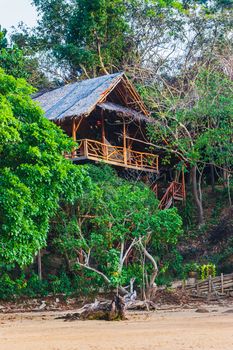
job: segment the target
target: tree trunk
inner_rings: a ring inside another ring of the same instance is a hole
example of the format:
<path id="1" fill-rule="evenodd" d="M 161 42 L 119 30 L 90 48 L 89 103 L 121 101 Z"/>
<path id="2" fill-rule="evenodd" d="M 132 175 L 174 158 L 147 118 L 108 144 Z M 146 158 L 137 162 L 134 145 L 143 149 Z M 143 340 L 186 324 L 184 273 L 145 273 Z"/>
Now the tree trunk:
<path id="1" fill-rule="evenodd" d="M 230 181 L 230 175 L 228 172 L 227 181 L 227 185 L 228 195 L 229 205 L 231 208 L 232 204 L 231 194 Z"/>
<path id="2" fill-rule="evenodd" d="M 211 178 L 211 182 L 212 192 L 216 191 L 215 190 L 215 178 L 214 171 L 214 167 L 211 163 L 210 168 Z"/>
<path id="3" fill-rule="evenodd" d="M 154 283 L 150 283 L 149 286 L 147 286 L 145 293 L 146 299 L 147 301 L 151 301 L 151 298 L 153 301 L 153 298 L 158 289 L 156 283 L 155 285 L 155 281 Z M 155 280 L 156 275 L 154 278 L 154 282 Z"/>
<path id="4" fill-rule="evenodd" d="M 153 267 L 153 271 L 151 274 L 150 279 L 146 281 L 146 287 L 145 294 L 146 300 L 150 300 L 153 296 L 153 294 L 157 291 L 157 287 L 155 283 L 155 280 L 157 276 L 158 272 L 158 268 L 156 260 L 153 257 L 147 250 L 143 245 L 141 241 L 140 245 L 143 252 L 146 258 L 152 263 Z"/>
<path id="5" fill-rule="evenodd" d="M 39 280 L 42 280 L 42 270 L 41 255 L 41 250 L 39 250 L 37 258 L 38 266 L 38 272 Z"/>
<path id="6" fill-rule="evenodd" d="M 198 191 L 197 174 L 197 165 L 193 166 L 191 170 L 192 182 L 192 190 L 197 210 L 198 216 L 198 226 L 200 229 L 202 225 L 203 226 L 205 222 L 204 223 L 204 218 L 203 207 L 201 199 L 199 198 Z"/>

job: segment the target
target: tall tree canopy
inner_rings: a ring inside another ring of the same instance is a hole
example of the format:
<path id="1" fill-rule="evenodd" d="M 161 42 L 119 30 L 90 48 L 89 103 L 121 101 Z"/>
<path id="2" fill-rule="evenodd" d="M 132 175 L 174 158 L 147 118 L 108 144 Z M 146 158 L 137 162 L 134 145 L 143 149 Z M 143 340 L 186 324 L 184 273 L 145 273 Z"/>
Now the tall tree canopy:
<path id="1" fill-rule="evenodd" d="M 3 29 L 2 30 L 0 25 L 0 66 L 4 69 L 7 74 L 11 74 L 17 78 L 28 78 L 29 76 L 27 69 L 27 62 L 22 50 L 21 50 L 15 45 L 14 44 L 11 48 L 9 45 L 8 41 L 6 37 L 7 31 Z"/>
<path id="2" fill-rule="evenodd" d="M 148 50 L 152 51 L 158 42 L 162 46 L 167 39 L 177 35 L 178 29 L 177 25 L 178 21 L 174 21 L 174 15 L 183 9 L 181 1 L 167 0 L 151 0 L 147 1 L 135 0 L 48 0 L 34 0 L 33 2 L 40 16 L 37 26 L 31 31 L 27 30 L 14 34 L 14 38 L 20 47 L 33 48 L 33 51 L 41 54 L 41 59 L 44 63 L 44 67 L 54 75 L 62 75 L 68 79 L 73 79 L 82 74 L 92 77 L 101 74 L 115 71 L 134 66 L 143 61 L 142 54 L 149 60 L 150 54 Z M 172 29 L 172 23 L 177 23 Z"/>
<path id="3" fill-rule="evenodd" d="M 0 260 L 10 263 L 16 262 L 21 265 L 29 263 L 40 248 L 45 245 L 50 219 L 58 207 L 60 197 L 64 191 L 67 197 L 72 201 L 72 192 L 78 194 L 86 178 L 84 170 L 73 165 L 63 157 L 62 152 L 71 150 L 73 142 L 63 134 L 62 130 L 45 118 L 42 111 L 30 96 L 35 90 L 23 80 L 7 75 L 0 68 L 0 111 L 1 115 L 0 122 Z"/>
<path id="4" fill-rule="evenodd" d="M 92 75 L 97 75 L 102 72 L 112 71 L 121 65 L 126 56 L 130 57 L 132 43 L 130 40 L 130 27 L 127 22 L 125 15 L 127 5 L 132 1 L 114 0 L 75 0 L 71 1 L 63 0 L 33 0 L 34 3 L 41 17 L 35 30 L 32 36 L 28 38 L 29 47 L 31 44 L 39 51 L 44 51 L 47 55 L 55 57 L 60 63 L 67 67 L 67 74 L 76 77 L 80 72 Z"/>
<path id="5" fill-rule="evenodd" d="M 7 37 L 7 32 L 5 29 L 1 29 L 0 25 L 0 67 L 4 70 L 6 74 L 10 74 L 16 78 L 25 78 L 29 83 L 38 88 L 50 86 L 49 80 L 45 75 L 40 69 L 38 60 L 36 56 L 32 55 L 32 51 L 22 45 L 22 49 L 14 42 L 10 43 Z"/>
<path id="6" fill-rule="evenodd" d="M 150 97 L 155 105 L 155 117 L 159 122 L 154 129 L 150 127 L 149 132 L 154 142 L 159 143 L 161 148 L 166 150 L 172 154 L 176 154 L 187 168 L 191 169 L 191 175 L 193 186 L 193 192 L 198 211 L 198 220 L 200 227 L 204 222 L 202 192 L 201 187 L 203 174 L 207 166 L 214 166 L 221 170 L 224 169 L 228 172 L 232 171 L 233 164 L 232 159 L 233 150 L 231 141 L 232 137 L 233 117 L 232 119 L 233 107 L 233 84 L 229 77 L 221 71 L 219 66 L 211 66 L 207 68 L 200 67 L 198 74 L 191 78 L 187 84 L 185 92 L 181 89 L 184 82 L 182 79 L 167 85 L 162 91 L 156 87 L 149 92 Z M 166 138 L 166 144 L 163 142 Z"/>

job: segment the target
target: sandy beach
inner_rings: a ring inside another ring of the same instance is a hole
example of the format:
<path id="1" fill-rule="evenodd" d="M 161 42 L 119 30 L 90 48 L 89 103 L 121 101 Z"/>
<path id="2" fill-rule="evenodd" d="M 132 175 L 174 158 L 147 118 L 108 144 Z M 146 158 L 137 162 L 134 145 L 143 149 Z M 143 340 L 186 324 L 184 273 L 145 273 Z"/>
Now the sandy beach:
<path id="1" fill-rule="evenodd" d="M 64 320 L 55 318 L 62 314 L 55 312 L 11 314 L 4 314 L 0 315 L 0 350 L 119 350 L 186 350 L 190 349 L 201 350 L 233 350 L 233 309 L 221 307 L 211 308 L 207 313 L 197 313 L 195 309 L 189 310 L 158 311 L 147 313 L 129 313 L 127 321 L 116 322 L 96 321 L 84 321 L 64 322 Z"/>

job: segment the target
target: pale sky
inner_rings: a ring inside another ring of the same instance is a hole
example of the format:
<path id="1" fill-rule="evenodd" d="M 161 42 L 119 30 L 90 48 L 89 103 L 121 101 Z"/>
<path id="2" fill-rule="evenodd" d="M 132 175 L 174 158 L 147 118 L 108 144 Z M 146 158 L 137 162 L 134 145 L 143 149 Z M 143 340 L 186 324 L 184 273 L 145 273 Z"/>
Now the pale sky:
<path id="1" fill-rule="evenodd" d="M 23 22 L 30 27 L 35 25 L 37 16 L 36 17 L 36 12 L 34 7 L 31 4 L 32 0 L 0 0 L 0 24 L 2 28 L 5 28 L 10 31 L 10 27 L 13 26 L 17 26 L 19 22 Z"/>

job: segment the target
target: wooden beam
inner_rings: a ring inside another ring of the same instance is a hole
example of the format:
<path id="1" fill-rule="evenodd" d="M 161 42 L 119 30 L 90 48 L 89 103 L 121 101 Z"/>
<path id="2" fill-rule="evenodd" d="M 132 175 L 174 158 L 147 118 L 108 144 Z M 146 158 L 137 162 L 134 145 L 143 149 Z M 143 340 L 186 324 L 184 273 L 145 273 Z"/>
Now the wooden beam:
<path id="1" fill-rule="evenodd" d="M 126 135 L 126 127 L 125 120 L 123 117 L 123 151 L 124 163 L 127 164 L 127 150 Z"/>
<path id="2" fill-rule="evenodd" d="M 73 118 L 72 123 L 72 137 L 75 142 L 76 142 L 76 122 L 75 118 Z"/>
<path id="3" fill-rule="evenodd" d="M 76 125 L 75 130 L 76 134 L 78 130 L 84 117 L 81 117 Z"/>
<path id="4" fill-rule="evenodd" d="M 131 94 L 133 98 L 134 100 L 135 98 L 135 102 L 140 108 L 143 113 L 148 116 L 150 114 L 145 105 L 140 96 L 133 85 L 130 81 L 124 73 L 122 80 L 124 83 L 126 88 Z"/>
<path id="5" fill-rule="evenodd" d="M 87 155 L 89 156 L 81 156 L 73 158 L 73 161 L 91 160 L 98 162 L 102 162 L 113 165 L 121 167 L 128 168 L 136 170 L 149 172 L 154 173 L 158 173 L 157 169 L 150 168 L 137 166 L 137 165 L 124 164 L 122 163 L 116 162 L 109 160 L 99 158 L 91 156 Z"/>
<path id="6" fill-rule="evenodd" d="M 105 145 L 106 141 L 105 143 L 106 136 L 105 131 L 104 114 L 103 110 L 101 110 L 101 130 L 102 128 L 101 132 L 102 136 L 103 149 L 103 153 L 106 158 L 107 156 L 107 149 Z"/>

